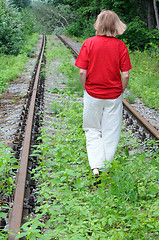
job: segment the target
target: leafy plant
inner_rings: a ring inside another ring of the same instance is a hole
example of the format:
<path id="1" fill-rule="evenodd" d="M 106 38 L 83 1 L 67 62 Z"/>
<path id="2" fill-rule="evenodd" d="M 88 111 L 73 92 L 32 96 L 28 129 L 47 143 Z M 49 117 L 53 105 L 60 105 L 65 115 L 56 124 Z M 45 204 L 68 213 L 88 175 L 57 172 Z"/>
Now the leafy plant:
<path id="1" fill-rule="evenodd" d="M 23 23 L 21 19 L 21 16 L 17 9 L 12 7 L 8 2 L 4 1 L 0 1 L 0 48 L 1 52 L 8 54 L 12 54 L 17 55 L 20 51 L 23 44 L 24 37 L 23 28 Z"/>
<path id="2" fill-rule="evenodd" d="M 62 108 L 48 128 L 43 128 L 41 137 L 42 142 L 34 151 L 33 156 L 37 156 L 39 160 L 39 166 L 32 171 L 33 177 L 37 182 L 38 205 L 36 209 L 36 213 L 35 218 L 22 226 L 23 231 L 18 237 L 26 236 L 27 239 L 91 239 L 146 239 L 155 239 L 158 235 L 158 218 L 157 207 L 159 202 L 157 197 L 159 172 L 158 169 L 158 152 L 154 153 L 149 152 L 145 149 L 144 154 L 139 151 L 135 154 L 130 154 L 130 148 L 139 148 L 139 143 L 127 134 L 123 132 L 121 138 L 116 155 L 109 170 L 109 174 L 103 172 L 97 180 L 93 177 L 88 163 L 86 150 L 84 133 L 82 129 L 82 103 L 78 102 L 76 97 L 68 92 L 61 95 L 60 101 Z M 54 135 L 49 130 L 52 125 Z"/>
<path id="3" fill-rule="evenodd" d="M 145 22 L 141 20 L 139 16 L 136 16 L 132 21 L 128 23 L 127 29 L 123 35 L 118 38 L 124 39 L 122 38 L 126 39 L 127 43 L 128 43 L 131 50 L 139 50 L 143 51 L 147 45 L 148 47 L 150 42 L 157 45 L 159 40 L 159 34 L 157 30 L 153 30 L 149 31 L 147 27 Z"/>
<path id="4" fill-rule="evenodd" d="M 4 192 L 6 194 L 11 194 L 14 187 L 14 180 L 12 176 L 10 174 L 15 175 L 13 171 L 13 170 L 18 168 L 17 161 L 17 159 L 16 159 L 12 156 L 11 149 L 6 146 L 7 145 L 1 144 L 0 147 L 0 193 Z"/>
<path id="5" fill-rule="evenodd" d="M 136 98 L 134 94 L 130 93 L 126 93 L 128 94 L 125 94 L 125 98 L 128 102 L 132 104 L 133 103 L 134 103 Z"/>

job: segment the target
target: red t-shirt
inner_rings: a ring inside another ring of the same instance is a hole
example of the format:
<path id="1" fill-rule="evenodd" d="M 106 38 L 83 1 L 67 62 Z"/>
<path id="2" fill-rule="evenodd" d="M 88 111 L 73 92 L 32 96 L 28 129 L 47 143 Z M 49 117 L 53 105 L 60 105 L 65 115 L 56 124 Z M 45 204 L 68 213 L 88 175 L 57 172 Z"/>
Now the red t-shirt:
<path id="1" fill-rule="evenodd" d="M 78 57 L 75 63 L 76 66 L 87 71 L 86 81 L 85 88 L 89 95 L 96 98 L 105 99 L 114 99 L 119 97 L 123 91 L 122 86 L 120 70 L 122 72 L 128 71 L 132 68 L 127 48 L 124 42 L 113 37 L 100 36 L 98 35 L 87 39 L 83 44 Z"/>

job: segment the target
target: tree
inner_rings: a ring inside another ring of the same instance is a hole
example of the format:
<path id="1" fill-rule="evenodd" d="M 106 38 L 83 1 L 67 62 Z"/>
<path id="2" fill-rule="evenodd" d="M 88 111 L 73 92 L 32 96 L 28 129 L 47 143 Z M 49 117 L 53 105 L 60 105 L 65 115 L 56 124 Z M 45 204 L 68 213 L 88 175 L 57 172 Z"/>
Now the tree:
<path id="1" fill-rule="evenodd" d="M 43 26 L 40 31 L 42 30 L 44 32 L 50 34 L 57 29 L 59 30 L 62 29 L 64 30 L 73 20 L 74 16 L 72 11 L 71 10 L 69 5 L 60 4 L 52 6 L 52 3 L 51 6 L 49 2 L 49 4 L 44 4 L 41 2 L 37 3 L 34 3 L 32 7 L 33 7 L 33 11 L 37 20 L 37 22 L 41 24 Z"/>
<path id="2" fill-rule="evenodd" d="M 95 34 L 93 26 L 97 16 L 102 9 L 111 10 L 115 11 L 119 16 L 127 25 L 127 31 L 121 37 L 128 41 L 132 49 L 136 48 L 143 49 L 152 41 L 155 45 L 159 39 L 159 34 L 155 27 L 159 28 L 158 12 L 159 8 L 159 0 L 44 0 L 45 6 L 49 6 L 50 10 L 46 10 L 46 15 L 44 10 L 42 14 L 41 6 L 39 10 L 40 17 L 39 15 L 39 21 L 43 21 L 44 25 L 50 26 L 50 23 L 52 23 L 52 29 L 57 28 L 54 26 L 61 26 L 67 29 L 67 33 L 73 35 L 86 38 Z M 70 10 L 73 17 L 69 17 L 67 11 L 62 11 L 66 5 Z M 57 6 L 61 6 L 59 12 Z M 52 11 L 50 6 L 52 6 Z"/>
<path id="3" fill-rule="evenodd" d="M 0 48 L 1 52 L 3 52 L 7 54 L 12 54 L 17 55 L 20 51 L 23 44 L 24 34 L 24 32 L 23 21 L 22 21 L 20 12 L 18 12 L 18 10 L 9 4 L 4 0 L 3 1 L 1 0 L 0 3 Z"/>

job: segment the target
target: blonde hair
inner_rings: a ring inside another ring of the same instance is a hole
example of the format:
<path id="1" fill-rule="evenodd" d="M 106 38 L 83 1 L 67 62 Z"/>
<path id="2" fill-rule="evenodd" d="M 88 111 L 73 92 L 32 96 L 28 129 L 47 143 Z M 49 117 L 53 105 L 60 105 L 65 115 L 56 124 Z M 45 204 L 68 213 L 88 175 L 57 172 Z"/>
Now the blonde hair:
<path id="1" fill-rule="evenodd" d="M 95 30 L 97 35 L 104 35 L 110 37 L 116 37 L 114 36 L 119 35 L 123 34 L 126 29 L 126 24 L 123 23 L 119 18 L 115 12 L 108 10 L 102 10 L 102 11 L 98 16 L 96 21 L 94 25 Z"/>

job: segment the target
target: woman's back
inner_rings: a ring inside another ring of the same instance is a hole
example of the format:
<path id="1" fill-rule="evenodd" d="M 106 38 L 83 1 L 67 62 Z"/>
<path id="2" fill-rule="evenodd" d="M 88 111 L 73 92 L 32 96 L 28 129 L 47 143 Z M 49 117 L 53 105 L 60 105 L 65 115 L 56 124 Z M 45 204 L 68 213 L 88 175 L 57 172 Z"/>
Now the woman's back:
<path id="1" fill-rule="evenodd" d="M 87 92 L 92 96 L 98 98 L 106 98 L 113 99 L 119 97 L 122 92 L 122 87 L 120 70 L 125 72 L 130 67 L 128 63 L 130 61 L 127 49 L 125 43 L 120 40 L 113 37 L 99 36 L 98 35 L 87 39 L 83 44 L 81 49 L 80 56 L 77 60 L 76 63 L 79 67 L 81 63 L 81 68 L 87 69 L 87 78 L 85 87 Z"/>

